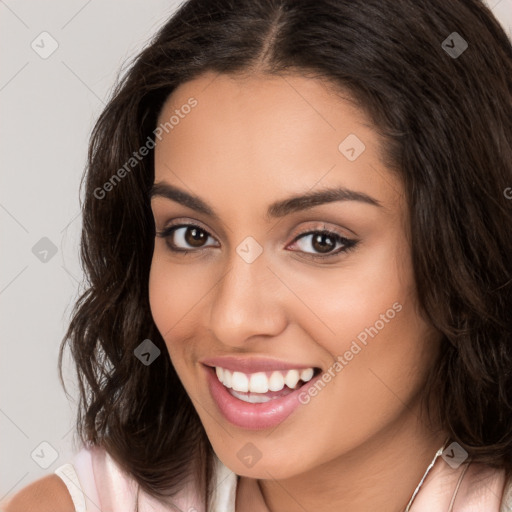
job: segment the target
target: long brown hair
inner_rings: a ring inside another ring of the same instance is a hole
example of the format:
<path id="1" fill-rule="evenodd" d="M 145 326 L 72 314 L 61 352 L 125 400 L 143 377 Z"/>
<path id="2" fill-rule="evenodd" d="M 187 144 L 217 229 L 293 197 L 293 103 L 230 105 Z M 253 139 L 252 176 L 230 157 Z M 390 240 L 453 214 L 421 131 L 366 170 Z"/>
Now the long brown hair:
<path id="1" fill-rule="evenodd" d="M 80 396 L 76 430 L 84 446 L 101 445 L 148 493 L 162 500 L 176 494 L 188 474 L 194 477 L 208 498 L 214 453 L 197 414 L 172 365 L 165 344 L 152 319 L 148 301 L 148 280 L 156 232 L 147 192 L 154 182 L 153 151 L 132 163 L 133 153 L 152 139 L 162 104 L 176 87 L 209 70 L 219 73 L 295 73 L 328 79 L 338 90 L 347 92 L 383 136 L 382 160 L 404 183 L 410 217 L 413 269 L 423 316 L 442 334 L 441 352 L 426 384 L 425 405 L 434 426 L 438 424 L 476 460 L 512 472 L 512 127 L 512 46 L 503 29 L 481 0 L 247 0 L 189 0 L 165 24 L 119 80 L 91 135 L 85 179 L 81 260 L 88 281 L 73 310 L 70 325 L 59 351 L 59 368 L 62 384 L 62 354 L 67 343 L 77 368 Z M 150 339 L 162 352 L 148 367 L 133 354 L 144 339 Z"/>

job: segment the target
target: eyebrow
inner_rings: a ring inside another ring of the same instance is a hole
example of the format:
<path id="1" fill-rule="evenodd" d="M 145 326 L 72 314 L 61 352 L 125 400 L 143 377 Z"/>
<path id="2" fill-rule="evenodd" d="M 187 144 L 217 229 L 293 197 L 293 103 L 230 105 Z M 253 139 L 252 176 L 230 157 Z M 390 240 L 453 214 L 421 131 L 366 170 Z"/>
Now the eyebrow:
<path id="1" fill-rule="evenodd" d="M 323 204 L 338 201 L 358 201 L 378 207 L 383 208 L 381 202 L 363 192 L 359 192 L 342 187 L 335 187 L 293 196 L 274 202 L 267 208 L 266 218 L 269 219 L 283 217 L 289 214 L 311 208 Z M 149 191 L 149 199 L 156 197 L 162 197 L 179 203 L 189 208 L 204 214 L 214 219 L 219 220 L 219 216 L 210 205 L 200 198 L 165 182 L 159 182 L 154 184 Z"/>

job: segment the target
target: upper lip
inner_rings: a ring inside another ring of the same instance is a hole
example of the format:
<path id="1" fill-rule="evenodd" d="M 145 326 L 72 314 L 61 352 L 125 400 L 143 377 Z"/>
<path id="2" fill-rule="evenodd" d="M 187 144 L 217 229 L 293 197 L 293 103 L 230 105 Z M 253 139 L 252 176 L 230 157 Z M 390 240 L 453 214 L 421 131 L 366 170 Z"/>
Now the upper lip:
<path id="1" fill-rule="evenodd" d="M 316 368 L 315 366 L 309 364 L 293 363 L 268 358 L 254 357 L 249 358 L 245 357 L 229 356 L 220 356 L 218 357 L 207 358 L 199 361 L 205 365 L 213 367 L 219 367 L 233 371 L 238 371 L 244 373 L 250 373 L 270 371 L 297 369 Z"/>

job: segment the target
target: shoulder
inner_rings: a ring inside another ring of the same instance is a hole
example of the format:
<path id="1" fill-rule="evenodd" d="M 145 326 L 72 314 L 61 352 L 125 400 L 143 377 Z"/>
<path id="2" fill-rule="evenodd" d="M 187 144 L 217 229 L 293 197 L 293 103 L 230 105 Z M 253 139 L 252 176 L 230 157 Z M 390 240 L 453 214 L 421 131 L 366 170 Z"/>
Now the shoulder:
<path id="1" fill-rule="evenodd" d="M 0 508 L 1 512 L 75 512 L 75 508 L 72 499 L 66 486 L 62 479 L 57 474 L 51 474 L 37 480 L 24 487 L 7 501 L 0 503 Z"/>

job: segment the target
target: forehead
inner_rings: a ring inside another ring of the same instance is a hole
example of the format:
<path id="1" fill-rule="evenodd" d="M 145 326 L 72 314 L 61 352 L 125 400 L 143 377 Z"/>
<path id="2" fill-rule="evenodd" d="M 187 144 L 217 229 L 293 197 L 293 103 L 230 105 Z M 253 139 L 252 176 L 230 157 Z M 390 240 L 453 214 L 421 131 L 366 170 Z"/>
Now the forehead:
<path id="1" fill-rule="evenodd" d="M 324 79 L 318 78 L 310 78 L 300 75 L 235 75 L 207 72 L 195 79 L 180 85 L 168 98 L 159 116 L 158 123 L 163 124 L 171 118 L 173 114 L 180 114 L 181 129 L 176 125 L 170 131 L 172 135 L 179 135 L 185 125 L 200 123 L 208 130 L 213 127 L 217 128 L 210 134 L 234 132 L 240 136 L 255 136 L 271 146 L 271 135 L 280 135 L 276 142 L 284 142 L 284 135 L 291 139 L 325 133 L 336 134 L 335 139 L 341 136 L 347 131 L 357 131 L 366 139 L 376 137 L 367 119 L 349 95 Z M 198 103 L 190 112 L 183 115 L 192 97 Z M 187 117 L 192 119 L 186 123 L 182 122 Z"/>
<path id="2" fill-rule="evenodd" d="M 160 140 L 156 140 L 155 159 L 155 181 L 165 181 L 207 193 L 223 184 L 226 196 L 249 194 L 271 201 L 269 194 L 280 197 L 285 193 L 293 193 L 313 188 L 316 184 L 322 186 L 339 185 L 362 191 L 386 201 L 393 201 L 392 195 L 400 191 L 399 184 L 380 162 L 381 141 L 364 114 L 347 95 L 324 80 L 297 75 L 279 76 L 236 76 L 209 72 L 178 87 L 165 103 L 158 120 L 160 126 L 168 125 Z"/>

